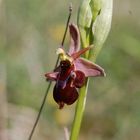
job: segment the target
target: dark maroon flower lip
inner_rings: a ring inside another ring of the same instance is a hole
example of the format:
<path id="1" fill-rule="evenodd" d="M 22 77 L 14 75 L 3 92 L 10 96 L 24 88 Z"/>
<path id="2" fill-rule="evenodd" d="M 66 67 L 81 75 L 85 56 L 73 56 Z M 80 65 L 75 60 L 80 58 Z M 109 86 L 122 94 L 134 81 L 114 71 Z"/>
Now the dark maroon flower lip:
<path id="1" fill-rule="evenodd" d="M 92 62 L 81 57 L 79 57 L 87 51 L 91 49 L 91 47 L 90 46 L 81 50 L 80 49 L 80 38 L 79 31 L 76 25 L 72 24 L 69 25 L 70 39 L 70 44 L 69 51 L 67 52 L 63 51 L 65 50 L 61 48 L 58 48 L 57 53 L 60 57 L 60 63 L 58 67 L 53 71 L 55 72 L 46 73 L 45 76 L 48 79 L 46 80 L 56 81 L 56 84 L 54 88 L 53 95 L 55 101 L 59 104 L 59 108 L 63 108 L 64 104 L 68 104 L 69 105 L 73 103 L 77 100 L 78 96 L 77 88 L 81 88 L 84 85 L 86 77 L 93 77 L 100 76 L 104 76 L 106 75 L 103 68 L 96 64 Z"/>

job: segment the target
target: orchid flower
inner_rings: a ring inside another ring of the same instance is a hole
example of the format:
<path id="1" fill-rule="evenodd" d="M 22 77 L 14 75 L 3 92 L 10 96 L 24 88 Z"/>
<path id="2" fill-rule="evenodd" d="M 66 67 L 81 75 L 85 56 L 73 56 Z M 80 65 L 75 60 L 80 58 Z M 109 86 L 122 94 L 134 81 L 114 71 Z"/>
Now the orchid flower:
<path id="1" fill-rule="evenodd" d="M 102 68 L 98 65 L 92 62 L 81 57 L 80 56 L 90 49 L 92 48 L 90 46 L 81 50 L 80 49 L 80 36 L 79 31 L 76 25 L 72 24 L 69 25 L 70 39 L 70 46 L 68 52 L 64 52 L 66 51 L 61 47 L 57 49 L 57 54 L 58 54 L 60 59 L 60 63 L 58 67 L 52 72 L 50 73 L 46 73 L 45 75 L 47 79 L 48 80 L 55 81 L 56 83 L 53 90 L 53 97 L 59 106 L 60 110 L 65 104 L 69 105 L 73 104 L 77 99 L 78 97 L 78 93 L 77 89 L 82 87 L 85 83 L 86 78 L 89 77 L 101 76 L 105 76 L 105 73 L 103 68 Z"/>

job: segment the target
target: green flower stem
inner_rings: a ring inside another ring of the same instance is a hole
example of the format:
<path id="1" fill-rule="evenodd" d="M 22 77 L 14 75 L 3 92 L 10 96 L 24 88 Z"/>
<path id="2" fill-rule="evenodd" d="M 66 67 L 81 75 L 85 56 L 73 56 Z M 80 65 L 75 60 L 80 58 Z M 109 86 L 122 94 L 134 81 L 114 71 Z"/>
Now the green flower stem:
<path id="1" fill-rule="evenodd" d="M 28 140 L 31 140 L 34 133 L 35 129 L 37 125 L 41 114 L 46 100 L 47 96 L 51 86 L 52 82 L 49 82 L 47 89 L 43 98 L 43 100 L 40 107 L 39 112 L 36 119 L 30 134 Z M 70 3 L 69 11 L 69 15 L 67 21 L 66 27 L 65 30 L 61 44 L 61 47 L 63 47 L 66 36 L 66 35 L 68 28 L 69 22 L 71 17 L 72 11 L 72 6 Z M 59 60 L 59 55 L 58 57 L 55 65 L 55 69 L 57 67 Z"/>
<path id="2" fill-rule="evenodd" d="M 93 45 L 93 49 L 91 49 L 89 53 L 86 54 L 85 58 L 95 62 L 96 58 L 100 51 L 107 37 L 110 30 L 111 24 L 112 14 L 113 4 L 113 0 L 82 0 L 78 15 L 78 24 L 80 32 L 82 48 L 85 48 L 90 45 Z M 78 138 L 80 130 L 82 120 L 86 102 L 87 91 L 88 87 L 89 79 L 87 79 L 85 86 L 82 87 L 79 92 L 79 100 L 78 98 L 75 114 L 73 124 L 71 132 L 70 140 L 78 140 Z"/>
<path id="3" fill-rule="evenodd" d="M 70 137 L 70 140 L 78 140 L 79 132 L 80 132 L 81 124 L 83 117 L 86 103 L 86 99 L 87 95 L 89 82 L 89 78 L 87 78 L 86 81 L 85 85 L 80 89 L 79 93 L 79 97 L 77 102 L 75 114 L 73 123 Z M 89 60 L 90 56 L 90 55 L 87 56 L 86 54 L 85 57 L 86 58 L 88 58 Z M 96 58 L 93 59 L 96 60 Z"/>
<path id="4" fill-rule="evenodd" d="M 70 140 L 78 140 L 78 138 L 80 130 L 82 120 L 85 108 L 86 102 L 87 92 L 89 80 L 89 78 L 87 78 L 86 84 L 80 89 L 79 93 L 79 97 L 77 103 L 75 115 L 74 119 L 71 133 Z"/>

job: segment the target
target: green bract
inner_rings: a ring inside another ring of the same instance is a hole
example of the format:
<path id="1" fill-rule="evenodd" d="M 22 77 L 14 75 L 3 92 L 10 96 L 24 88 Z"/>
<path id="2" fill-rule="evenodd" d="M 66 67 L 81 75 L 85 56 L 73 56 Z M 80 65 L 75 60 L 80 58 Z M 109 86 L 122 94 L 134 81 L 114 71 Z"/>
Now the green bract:
<path id="1" fill-rule="evenodd" d="M 94 49 L 91 50 L 94 50 L 90 52 L 90 59 L 94 61 L 97 56 L 97 55 L 102 47 L 103 43 L 104 43 L 107 36 L 109 32 L 111 26 L 112 12 L 112 6 L 113 0 L 83 0 L 83 1 L 79 9 L 78 18 L 78 20 L 77 20 L 80 32 L 81 38 L 82 47 L 84 48 L 89 46 L 90 45 L 94 45 Z"/>
<path id="2" fill-rule="evenodd" d="M 112 13 L 113 4 L 113 0 L 102 0 L 102 9 L 99 16 L 96 19 L 93 25 L 92 26 L 92 31 L 94 35 L 94 39 L 93 44 L 95 45 L 95 49 L 94 50 L 93 55 L 91 55 L 91 58 L 95 59 L 99 53 L 99 52 L 101 49 L 107 37 L 111 27 Z"/>

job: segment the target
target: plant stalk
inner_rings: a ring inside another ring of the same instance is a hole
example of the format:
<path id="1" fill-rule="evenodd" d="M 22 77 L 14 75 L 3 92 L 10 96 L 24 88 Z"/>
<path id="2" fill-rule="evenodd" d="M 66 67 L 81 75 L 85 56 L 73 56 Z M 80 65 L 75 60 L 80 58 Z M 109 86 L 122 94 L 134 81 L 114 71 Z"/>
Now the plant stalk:
<path id="1" fill-rule="evenodd" d="M 36 119 L 30 134 L 28 140 L 31 140 L 34 133 L 35 129 L 37 125 L 41 114 L 46 100 L 47 96 L 51 86 L 52 82 L 50 81 L 49 83 L 46 91 L 41 105 L 39 111 L 39 112 Z M 69 15 L 67 21 L 66 27 L 65 30 L 61 44 L 61 47 L 63 47 L 66 36 L 66 35 L 68 28 L 68 27 L 70 20 L 72 12 L 72 4 L 70 4 L 69 9 Z M 55 65 L 55 69 L 57 66 L 59 61 L 59 57 L 58 57 Z"/>
<path id="2" fill-rule="evenodd" d="M 89 78 L 87 78 L 86 83 L 80 90 L 79 92 L 79 96 L 76 108 L 74 119 L 71 133 L 70 140 L 78 140 L 78 138 L 80 130 L 82 120 L 85 108 L 86 102 L 87 92 L 88 88 Z"/>

